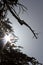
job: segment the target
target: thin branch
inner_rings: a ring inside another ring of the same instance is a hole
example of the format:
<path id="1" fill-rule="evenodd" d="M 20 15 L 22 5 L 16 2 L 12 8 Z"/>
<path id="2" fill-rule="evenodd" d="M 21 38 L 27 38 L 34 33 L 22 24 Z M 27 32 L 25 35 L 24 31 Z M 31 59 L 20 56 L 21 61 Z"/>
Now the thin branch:
<path id="1" fill-rule="evenodd" d="M 25 20 L 22 20 L 14 14 L 12 10 L 8 4 L 6 1 L 6 4 L 9 10 L 12 14 L 18 21 L 22 26 L 23 24 L 27 26 L 31 31 L 36 39 L 37 39 L 37 36 L 36 35 L 30 26 L 25 22 L 23 21 Z"/>

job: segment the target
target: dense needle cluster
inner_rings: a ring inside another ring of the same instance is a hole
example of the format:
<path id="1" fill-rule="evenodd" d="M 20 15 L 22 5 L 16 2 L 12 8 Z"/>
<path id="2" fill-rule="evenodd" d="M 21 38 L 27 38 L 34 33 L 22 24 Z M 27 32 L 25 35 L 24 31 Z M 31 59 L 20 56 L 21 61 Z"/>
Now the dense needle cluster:
<path id="1" fill-rule="evenodd" d="M 18 0 L 0 0 L 0 65 L 11 65 L 9 64 L 14 65 L 30 65 L 28 64 L 37 65 L 39 64 L 40 65 L 43 65 L 37 61 L 34 57 L 29 57 L 25 54 L 23 54 L 20 50 L 20 48 L 23 48 L 21 46 L 17 46 L 14 44 L 16 39 L 15 40 L 16 35 L 15 37 L 14 32 L 11 25 L 12 24 L 9 20 L 6 15 L 8 10 L 11 12 L 11 13 L 17 20 L 20 24 L 20 25 L 24 25 L 23 24 L 27 26 L 31 31 L 36 39 L 37 39 L 36 33 L 35 33 L 33 29 L 32 31 L 32 29 L 25 21 L 20 19 L 20 18 L 15 10 L 15 6 L 16 7 L 20 6 L 18 7 L 21 7 L 24 12 L 26 8 L 26 7 L 18 2 L 20 1 Z M 11 41 L 11 43 L 8 39 L 5 45 L 5 42 L 3 41 L 6 35 L 7 35 L 8 38 L 10 33 L 11 34 L 14 36 L 11 40 L 14 40 L 12 41 L 14 42 Z M 18 47 L 18 48 L 17 49 L 17 47 Z M 18 5 L 18 6 L 17 6 L 17 5 Z"/>

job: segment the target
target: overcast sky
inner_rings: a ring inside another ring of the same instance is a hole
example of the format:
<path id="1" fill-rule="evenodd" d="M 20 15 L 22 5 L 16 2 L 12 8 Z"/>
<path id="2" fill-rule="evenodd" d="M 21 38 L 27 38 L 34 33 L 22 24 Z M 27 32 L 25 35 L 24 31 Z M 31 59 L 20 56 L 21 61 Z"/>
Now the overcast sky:
<path id="1" fill-rule="evenodd" d="M 19 38 L 18 43 L 17 41 L 17 45 L 20 45 L 24 47 L 24 48 L 21 50 L 29 56 L 32 56 L 39 60 L 41 62 L 43 62 L 43 0 L 21 0 L 21 4 L 22 2 L 28 9 L 28 11 L 27 12 L 22 14 L 22 13 L 21 11 L 20 17 L 26 21 L 32 28 L 34 30 L 36 30 L 34 31 L 39 33 L 39 35 L 38 39 L 33 38 L 33 34 L 32 33 L 27 27 L 23 25 L 24 26 L 20 26 L 20 25 L 14 17 L 9 13 L 9 16 L 8 16 L 12 22 L 13 24 L 13 28 L 15 31 L 16 36 L 20 37 Z"/>

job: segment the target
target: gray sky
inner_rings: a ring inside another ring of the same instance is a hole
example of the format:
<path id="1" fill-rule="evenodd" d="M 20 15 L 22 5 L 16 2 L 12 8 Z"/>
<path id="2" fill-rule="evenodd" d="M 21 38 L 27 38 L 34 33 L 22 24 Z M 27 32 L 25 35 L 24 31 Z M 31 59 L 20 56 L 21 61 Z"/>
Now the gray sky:
<path id="1" fill-rule="evenodd" d="M 33 34 L 31 32 L 27 27 L 23 25 L 24 26 L 20 26 L 20 25 L 14 17 L 9 13 L 9 16 L 8 16 L 13 23 L 13 28 L 15 31 L 16 36 L 20 37 L 19 38 L 18 43 L 17 41 L 17 45 L 20 45 L 24 47 L 24 48 L 21 50 L 29 56 L 32 56 L 39 60 L 41 62 L 43 62 L 43 0 L 21 0 L 21 1 L 28 9 L 27 13 L 23 13 L 22 15 L 22 11 L 20 15 L 22 19 L 24 19 L 33 29 L 34 30 L 36 31 L 34 32 L 39 32 L 39 36 L 37 40 L 33 38 Z"/>

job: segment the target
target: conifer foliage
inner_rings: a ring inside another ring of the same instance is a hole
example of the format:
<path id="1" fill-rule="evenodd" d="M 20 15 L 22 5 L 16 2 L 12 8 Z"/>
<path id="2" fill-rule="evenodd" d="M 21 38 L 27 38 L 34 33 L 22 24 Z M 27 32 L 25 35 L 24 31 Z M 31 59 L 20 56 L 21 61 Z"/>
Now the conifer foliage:
<path id="1" fill-rule="evenodd" d="M 12 26 L 11 26 L 12 22 L 9 21 L 9 19 L 7 17 L 8 14 L 7 14 L 7 11 L 10 11 L 12 15 L 16 18 L 20 25 L 23 25 L 23 24 L 26 25 L 31 31 L 36 39 L 37 39 L 37 33 L 34 32 L 34 30 L 24 20 L 21 20 L 21 19 L 17 13 L 15 9 L 15 7 L 19 7 L 22 8 L 23 11 L 25 11 L 25 9 L 28 9 L 23 4 L 19 3 L 19 0 L 0 0 L 0 65 L 10 65 L 11 64 L 11 65 L 31 65 L 32 64 L 32 65 L 43 65 L 37 61 L 34 57 L 30 57 L 23 53 L 23 52 L 21 52 L 20 48 L 23 48 L 21 46 L 16 46 L 15 43 L 17 41 L 17 37 L 15 36 L 14 31 L 13 31 Z M 19 12 L 20 13 L 20 11 Z M 7 15 L 6 14 L 7 14 Z"/>

